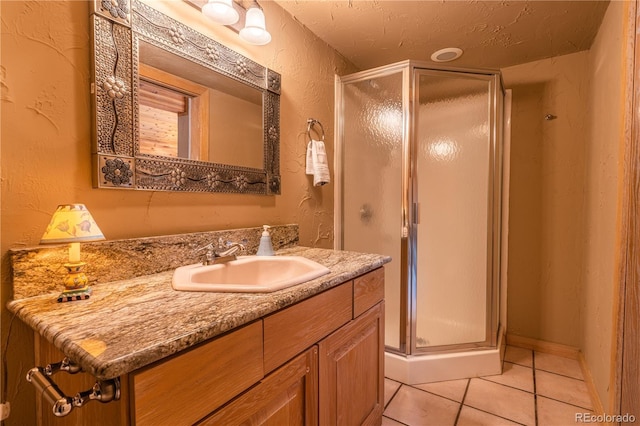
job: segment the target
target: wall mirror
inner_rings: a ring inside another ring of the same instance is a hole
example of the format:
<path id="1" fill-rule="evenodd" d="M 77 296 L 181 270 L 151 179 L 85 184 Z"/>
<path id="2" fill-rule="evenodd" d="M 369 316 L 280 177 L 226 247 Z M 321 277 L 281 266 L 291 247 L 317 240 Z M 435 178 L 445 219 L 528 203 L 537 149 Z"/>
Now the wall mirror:
<path id="1" fill-rule="evenodd" d="M 279 141 L 280 75 L 256 63 L 219 43 L 137 0 L 113 2 L 94 0 L 90 14 L 93 52 L 92 91 L 94 130 L 94 187 L 105 188 L 175 191 L 219 192 L 255 194 L 280 194 Z"/>

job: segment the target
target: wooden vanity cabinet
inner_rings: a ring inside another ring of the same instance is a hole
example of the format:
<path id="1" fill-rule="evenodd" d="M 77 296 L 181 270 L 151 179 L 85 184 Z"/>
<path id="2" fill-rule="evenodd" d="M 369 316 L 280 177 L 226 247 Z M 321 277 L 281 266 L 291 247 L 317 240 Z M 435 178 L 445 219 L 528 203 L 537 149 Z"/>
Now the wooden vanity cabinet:
<path id="1" fill-rule="evenodd" d="M 132 372 L 129 380 L 132 397 L 131 417 L 136 426 L 147 426 L 193 424 L 241 393 L 264 377 L 263 364 L 263 324 L 260 320 L 197 346 L 158 363 Z"/>
<path id="2" fill-rule="evenodd" d="M 304 425 L 313 426 L 317 425 L 318 401 L 318 347 L 314 346 L 279 368 L 246 392 L 198 424 L 198 426 L 232 425 L 299 426 Z"/>
<path id="3" fill-rule="evenodd" d="M 380 425 L 384 408 L 384 270 L 380 268 L 355 279 L 353 283 L 353 315 L 354 319 L 324 339 L 319 344 L 319 424 L 324 425 Z"/>
<path id="4" fill-rule="evenodd" d="M 72 425 L 114 424 L 123 425 L 231 425 L 235 424 L 288 425 L 380 425 L 383 411 L 384 357 L 384 270 L 380 268 L 361 276 L 175 355 L 121 377 L 123 394 L 120 401 L 103 404 L 92 402 L 62 418 L 54 418 L 49 404 L 38 398 L 39 424 Z M 40 351 L 39 365 L 59 361 L 60 356 Z M 88 386 L 74 384 L 74 393 Z M 52 346 L 36 335 L 42 346 Z M 98 423 L 84 419 L 101 419 Z"/>
<path id="5" fill-rule="evenodd" d="M 353 305 L 352 300 L 353 287 L 350 281 L 270 315 L 264 318 L 264 346 L 265 372 L 271 371 L 305 349 L 315 344 L 323 338 L 338 329 L 352 320 Z"/>
<path id="6" fill-rule="evenodd" d="M 323 425 L 380 425 L 384 406 L 383 396 L 384 358 L 383 350 L 384 346 L 384 304 L 381 302 L 319 343 L 319 423 Z"/>

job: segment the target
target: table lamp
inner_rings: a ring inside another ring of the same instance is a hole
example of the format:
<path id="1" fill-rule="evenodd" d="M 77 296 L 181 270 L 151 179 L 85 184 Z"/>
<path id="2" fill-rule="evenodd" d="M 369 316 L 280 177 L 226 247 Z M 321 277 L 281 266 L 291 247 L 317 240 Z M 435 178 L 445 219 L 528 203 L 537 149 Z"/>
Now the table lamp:
<path id="1" fill-rule="evenodd" d="M 106 239 L 84 204 L 66 204 L 58 206 L 39 244 L 53 244 L 70 243 L 69 250 L 69 262 L 64 264 L 68 272 L 64 282 L 65 288 L 58 298 L 57 302 L 63 302 L 88 299 L 91 293 L 91 289 L 88 285 L 88 279 L 83 271 L 86 263 L 81 261 L 80 254 L 80 242 L 96 241 Z"/>

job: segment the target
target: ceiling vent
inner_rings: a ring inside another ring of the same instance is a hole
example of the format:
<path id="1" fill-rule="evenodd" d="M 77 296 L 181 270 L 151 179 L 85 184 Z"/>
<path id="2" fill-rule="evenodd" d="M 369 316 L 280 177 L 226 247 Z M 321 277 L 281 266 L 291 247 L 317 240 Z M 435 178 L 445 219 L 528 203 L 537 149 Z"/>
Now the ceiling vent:
<path id="1" fill-rule="evenodd" d="M 460 48 L 445 48 L 439 50 L 435 52 L 431 55 L 431 60 L 435 62 L 447 62 L 455 60 L 462 56 L 463 52 Z"/>

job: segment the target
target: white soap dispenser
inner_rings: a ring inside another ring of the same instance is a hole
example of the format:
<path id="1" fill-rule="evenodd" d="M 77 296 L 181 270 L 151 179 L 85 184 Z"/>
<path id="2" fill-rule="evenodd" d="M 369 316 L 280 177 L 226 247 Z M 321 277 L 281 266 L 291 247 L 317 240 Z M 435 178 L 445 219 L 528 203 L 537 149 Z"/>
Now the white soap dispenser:
<path id="1" fill-rule="evenodd" d="M 268 229 L 271 227 L 267 225 L 263 225 L 263 230 L 259 246 L 257 253 L 258 256 L 273 256 L 274 252 L 270 235 Z"/>

